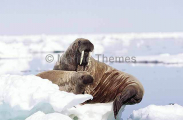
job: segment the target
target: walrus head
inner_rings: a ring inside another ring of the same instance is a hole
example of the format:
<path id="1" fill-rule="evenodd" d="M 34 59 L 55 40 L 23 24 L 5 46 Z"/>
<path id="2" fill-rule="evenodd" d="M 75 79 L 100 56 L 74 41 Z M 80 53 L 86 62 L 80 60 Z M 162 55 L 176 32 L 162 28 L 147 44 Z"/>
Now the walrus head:
<path id="1" fill-rule="evenodd" d="M 83 71 L 78 71 L 80 72 L 77 72 L 73 75 L 71 79 L 72 79 L 72 82 L 73 80 L 76 86 L 74 92 L 76 94 L 82 94 L 80 93 L 84 94 L 86 86 L 89 85 L 91 85 L 92 84 L 94 80 L 92 76 L 87 72 Z"/>
<path id="2" fill-rule="evenodd" d="M 82 66 L 84 67 L 84 70 L 87 65 L 88 65 L 91 55 L 92 50 L 93 52 L 94 46 L 88 39 L 81 38 L 79 38 L 75 40 L 64 53 L 60 59 L 60 63 L 56 64 L 54 68 L 56 71 L 57 69 L 62 70 L 77 71 L 78 64 L 80 66 Z"/>
<path id="3" fill-rule="evenodd" d="M 91 52 L 93 51 L 94 47 L 92 43 L 87 39 L 81 38 L 75 40 L 78 41 L 78 45 L 77 56 L 76 55 L 77 59 L 77 64 L 81 66 L 85 66 L 88 65 L 89 60 L 91 56 Z"/>

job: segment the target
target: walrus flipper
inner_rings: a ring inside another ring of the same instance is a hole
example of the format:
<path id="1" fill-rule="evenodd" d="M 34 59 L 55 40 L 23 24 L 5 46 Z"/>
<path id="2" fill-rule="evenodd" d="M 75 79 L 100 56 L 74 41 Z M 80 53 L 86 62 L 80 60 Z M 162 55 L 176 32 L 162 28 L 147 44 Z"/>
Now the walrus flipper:
<path id="1" fill-rule="evenodd" d="M 114 116 L 116 120 L 116 116 L 117 116 L 119 111 L 122 106 L 122 105 L 126 105 L 130 100 L 131 102 L 131 98 L 132 100 L 136 94 L 136 90 L 131 87 L 126 88 L 124 91 L 123 91 L 117 95 L 113 103 L 113 106 Z"/>

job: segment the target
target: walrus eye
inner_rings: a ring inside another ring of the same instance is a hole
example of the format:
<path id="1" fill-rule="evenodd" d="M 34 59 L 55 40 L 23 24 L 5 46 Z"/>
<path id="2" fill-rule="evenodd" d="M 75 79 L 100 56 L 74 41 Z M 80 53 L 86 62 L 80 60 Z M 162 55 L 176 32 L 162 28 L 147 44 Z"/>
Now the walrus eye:
<path id="1" fill-rule="evenodd" d="M 78 41 L 78 45 L 82 44 L 81 43 L 81 41 Z"/>

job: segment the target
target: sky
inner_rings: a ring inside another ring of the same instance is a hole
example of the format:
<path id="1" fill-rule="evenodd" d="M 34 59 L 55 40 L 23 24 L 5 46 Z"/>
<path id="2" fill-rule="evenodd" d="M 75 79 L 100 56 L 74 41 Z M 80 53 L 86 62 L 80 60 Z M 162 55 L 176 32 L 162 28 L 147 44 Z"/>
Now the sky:
<path id="1" fill-rule="evenodd" d="M 183 0 L 0 0 L 0 35 L 24 35 L 47 34 L 88 34 L 115 33 L 138 32 L 183 32 Z"/>

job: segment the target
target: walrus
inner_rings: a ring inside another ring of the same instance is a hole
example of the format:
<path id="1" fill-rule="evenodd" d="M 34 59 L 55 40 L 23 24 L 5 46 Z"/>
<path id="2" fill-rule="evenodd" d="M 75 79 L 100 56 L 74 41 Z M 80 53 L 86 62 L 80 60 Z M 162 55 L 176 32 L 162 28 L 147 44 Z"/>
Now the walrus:
<path id="1" fill-rule="evenodd" d="M 85 92 L 92 95 L 93 99 L 86 102 L 87 103 L 105 103 L 114 101 L 113 104 L 114 117 L 116 118 L 117 115 L 122 105 L 132 105 L 138 103 L 140 103 L 143 97 L 144 93 L 144 89 L 141 83 L 133 76 L 124 72 L 118 70 L 104 63 L 98 61 L 93 58 L 88 54 L 88 50 L 92 51 L 93 45 L 88 39 L 81 38 L 77 38 L 62 55 L 60 59 L 60 61 L 58 61 L 54 67 L 54 69 L 60 70 L 79 71 L 83 71 L 83 70 L 88 72 L 92 75 L 94 79 L 93 84 L 92 84 L 87 87 L 86 88 Z M 80 61 L 78 65 L 77 63 L 79 62 L 72 62 L 72 60 L 70 60 L 70 56 L 73 56 L 75 60 L 76 59 Z M 88 46 L 82 46 L 83 45 L 82 43 L 88 44 L 86 45 Z M 77 50 L 80 49 L 85 51 L 83 52 L 84 51 L 79 51 Z M 76 55 L 76 51 L 78 51 L 77 54 Z M 80 47 L 79 44 L 81 44 L 81 45 Z M 86 49 L 81 49 L 84 48 Z"/>
<path id="2" fill-rule="evenodd" d="M 75 94 L 83 94 L 85 91 L 86 86 L 92 84 L 93 82 L 93 78 L 88 72 L 84 71 L 74 72 L 76 71 L 63 71 L 53 70 L 49 70 L 51 71 L 47 71 L 37 74 L 36 76 L 40 77 L 44 79 L 48 79 L 49 80 L 53 82 L 51 83 L 57 84 L 59 86 L 59 90 L 69 92 L 71 92 Z"/>
<path id="3" fill-rule="evenodd" d="M 82 39 L 82 38 L 80 39 L 76 39 L 76 41 L 72 43 L 64 54 L 62 54 L 61 59 L 59 59 L 54 67 L 54 70 L 70 70 L 71 68 L 71 71 L 77 71 L 78 66 L 83 66 L 84 70 L 85 68 L 88 64 L 89 59 L 94 48 L 93 44 L 88 40 L 86 39 Z"/>

